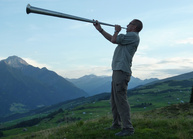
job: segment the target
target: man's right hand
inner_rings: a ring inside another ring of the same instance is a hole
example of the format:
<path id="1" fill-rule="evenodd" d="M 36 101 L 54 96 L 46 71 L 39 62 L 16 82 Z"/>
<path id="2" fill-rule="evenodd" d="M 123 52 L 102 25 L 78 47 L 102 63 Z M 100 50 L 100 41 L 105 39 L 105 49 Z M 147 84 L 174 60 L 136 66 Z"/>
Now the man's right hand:
<path id="1" fill-rule="evenodd" d="M 115 25 L 115 30 L 116 32 L 120 32 L 121 30 L 121 26 L 119 25 Z"/>
<path id="2" fill-rule="evenodd" d="M 93 24 L 98 31 L 100 32 L 102 29 L 102 28 L 100 24 L 101 23 L 98 23 L 97 19 L 95 24 L 94 22 Z M 94 19 L 93 21 L 95 21 Z"/>

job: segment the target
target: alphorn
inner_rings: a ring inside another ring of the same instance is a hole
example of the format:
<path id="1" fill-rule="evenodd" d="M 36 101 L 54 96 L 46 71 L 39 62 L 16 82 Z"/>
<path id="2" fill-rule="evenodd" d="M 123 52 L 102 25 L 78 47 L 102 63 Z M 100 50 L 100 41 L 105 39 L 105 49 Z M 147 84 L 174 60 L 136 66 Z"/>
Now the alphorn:
<path id="1" fill-rule="evenodd" d="M 54 11 L 49 10 L 36 7 L 34 7 L 29 4 L 28 4 L 26 8 L 26 12 L 27 14 L 32 13 L 40 14 L 44 15 L 53 16 L 61 18 L 63 18 L 75 20 L 86 22 L 92 23 L 96 23 L 96 21 L 94 20 L 89 19 L 76 16 L 67 14 Z M 97 22 L 100 23 L 101 25 L 112 26 L 110 27 L 115 27 L 115 25 L 110 24 L 102 22 Z M 122 29 L 126 29 L 125 27 L 121 27 Z"/>

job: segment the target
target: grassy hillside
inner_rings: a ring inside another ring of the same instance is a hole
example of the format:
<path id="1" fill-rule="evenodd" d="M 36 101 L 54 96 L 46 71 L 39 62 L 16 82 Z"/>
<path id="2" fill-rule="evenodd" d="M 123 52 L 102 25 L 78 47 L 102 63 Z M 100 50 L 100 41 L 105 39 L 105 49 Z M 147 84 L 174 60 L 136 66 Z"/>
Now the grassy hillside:
<path id="1" fill-rule="evenodd" d="M 136 130 L 135 134 L 132 138 L 162 138 L 179 138 L 179 139 L 183 138 L 188 139 L 192 137 L 193 131 L 191 127 L 193 126 L 193 106 L 186 102 L 189 102 L 191 90 L 193 79 L 188 80 L 180 81 L 168 81 L 151 85 L 141 87 L 136 89 L 128 90 L 128 99 L 131 105 L 132 116 L 132 120 Z M 56 105 L 52 107 L 54 109 L 49 109 L 49 113 L 41 113 L 16 121 L 4 123 L 1 124 L 1 128 L 14 126 L 16 123 L 17 127 L 13 128 L 5 129 L 1 131 L 4 134 L 5 138 L 57 138 L 65 138 L 69 139 L 78 138 L 94 138 L 92 139 L 99 138 L 114 138 L 114 133 L 119 131 L 108 131 L 102 130 L 106 127 L 110 126 L 112 121 L 111 114 L 109 99 L 109 94 L 107 93 L 87 98 L 82 98 L 67 102 Z"/>
<path id="2" fill-rule="evenodd" d="M 166 107 L 144 112 L 138 113 L 133 113 L 132 118 L 133 124 L 135 128 L 135 134 L 130 137 L 123 137 L 121 138 L 143 139 L 189 139 L 193 138 L 193 105 L 187 103 L 183 104 L 173 105 Z M 65 139 L 63 138 L 70 139 L 107 139 L 120 138 L 113 135 L 120 130 L 111 131 L 107 131 L 103 129 L 111 125 L 112 119 L 110 115 L 106 115 L 101 117 L 90 120 L 85 121 L 81 120 L 76 122 L 51 128 L 45 130 L 41 130 L 36 132 L 32 132 L 26 131 L 26 133 L 6 138 L 7 139 L 11 138 L 28 139 L 33 138 L 40 139 Z"/>
<path id="3" fill-rule="evenodd" d="M 128 91 L 128 94 L 132 109 L 133 108 L 135 108 L 134 111 L 141 111 L 142 107 L 143 108 L 150 110 L 152 109 L 170 105 L 172 104 L 189 102 L 190 98 L 191 90 L 191 88 L 193 84 L 193 79 L 188 79 L 190 80 L 185 80 L 179 81 L 181 80 L 171 81 L 167 81 L 151 85 L 145 86 L 131 90 Z"/>

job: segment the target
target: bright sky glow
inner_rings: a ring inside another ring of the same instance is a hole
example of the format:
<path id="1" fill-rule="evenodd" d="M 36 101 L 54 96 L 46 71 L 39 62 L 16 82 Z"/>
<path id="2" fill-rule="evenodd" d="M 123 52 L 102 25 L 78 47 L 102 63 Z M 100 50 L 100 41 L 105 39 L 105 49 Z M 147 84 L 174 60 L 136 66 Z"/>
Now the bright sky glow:
<path id="1" fill-rule="evenodd" d="M 78 21 L 34 14 L 26 14 L 26 7 L 28 3 L 33 6 L 60 12 L 90 19 L 96 19 L 102 22 L 113 24 L 119 24 L 125 27 L 133 19 L 139 19 L 144 23 L 144 28 L 140 34 L 141 40 L 137 51 L 134 57 L 132 66 L 133 76 L 143 79 L 150 78 L 160 78 L 160 79 L 193 71 L 193 9 L 193 0 L 163 0 L 159 1 L 151 0 L 137 0 L 133 1 L 129 0 L 100 0 L 96 1 L 88 0 L 72 0 L 68 1 L 60 0 L 0 0 L 0 17 L 1 21 L 0 26 L 0 60 L 4 59 L 10 56 L 16 55 L 22 58 L 32 65 L 40 68 L 45 67 L 56 72 L 63 77 L 72 78 L 77 78 L 88 74 L 103 75 L 111 76 L 111 62 L 114 50 L 116 45 L 109 42 L 103 38 L 101 34 L 96 31 L 92 24 Z M 102 26 L 104 30 L 112 34 L 114 32 L 114 28 L 106 26 Z M 120 32 L 125 34 L 125 29 Z"/>

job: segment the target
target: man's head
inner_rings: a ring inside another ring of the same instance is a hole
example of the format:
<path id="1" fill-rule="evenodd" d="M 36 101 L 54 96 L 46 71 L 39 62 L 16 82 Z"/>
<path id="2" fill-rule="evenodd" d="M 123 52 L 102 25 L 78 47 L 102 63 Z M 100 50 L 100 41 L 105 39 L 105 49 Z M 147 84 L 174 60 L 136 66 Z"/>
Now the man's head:
<path id="1" fill-rule="evenodd" d="M 140 32 L 141 31 L 143 27 L 143 23 L 139 20 L 137 19 L 135 19 L 131 21 L 127 26 L 127 32 Z"/>

